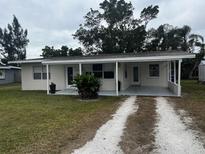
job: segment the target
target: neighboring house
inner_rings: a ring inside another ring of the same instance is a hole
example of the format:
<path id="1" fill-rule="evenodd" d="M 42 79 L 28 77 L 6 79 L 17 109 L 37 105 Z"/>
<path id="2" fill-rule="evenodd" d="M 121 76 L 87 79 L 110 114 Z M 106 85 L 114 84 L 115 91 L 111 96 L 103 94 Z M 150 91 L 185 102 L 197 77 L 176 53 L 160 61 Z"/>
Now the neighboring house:
<path id="1" fill-rule="evenodd" d="M 58 91 L 57 94 L 76 95 L 77 91 L 73 88 L 72 81 L 77 74 L 88 73 L 92 73 L 101 80 L 101 86 L 99 94 L 102 95 L 130 95 L 165 96 L 181 96 L 181 87 L 180 83 L 181 75 L 181 65 L 182 59 L 190 58 L 194 58 L 196 55 L 185 52 L 177 51 L 172 51 L 168 52 L 143 52 L 135 54 L 113 54 L 90 56 L 64 57 L 60 57 L 44 59 L 31 59 L 19 61 L 14 61 L 9 63 L 16 63 L 21 64 L 22 72 L 22 90 L 46 90 L 49 95 L 49 85 L 51 82 L 55 83 Z"/>
<path id="2" fill-rule="evenodd" d="M 19 67 L 11 66 L 3 64 L 0 60 L 0 84 L 6 84 L 10 83 L 19 82 L 21 81 L 21 68 Z"/>
<path id="3" fill-rule="evenodd" d="M 205 82 L 205 60 L 202 60 L 200 64 L 199 65 L 198 69 L 199 75 L 198 73 L 199 81 L 204 82 Z"/>

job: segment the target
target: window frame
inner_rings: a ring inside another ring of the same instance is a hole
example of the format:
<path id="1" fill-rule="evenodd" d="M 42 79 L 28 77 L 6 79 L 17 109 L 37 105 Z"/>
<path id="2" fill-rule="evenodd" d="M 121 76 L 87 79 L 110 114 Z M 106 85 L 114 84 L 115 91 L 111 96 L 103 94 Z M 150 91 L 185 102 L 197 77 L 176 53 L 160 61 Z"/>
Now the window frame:
<path id="1" fill-rule="evenodd" d="M 156 63 L 157 64 L 149 64 L 149 77 L 152 78 L 159 78 L 160 76 L 160 65 Z M 158 70 L 151 70 L 151 66 L 153 66 L 153 65 L 157 66 L 156 65 L 158 66 Z M 153 75 L 151 74 L 155 74 L 154 71 L 158 71 L 157 74 L 158 75 Z M 152 71 L 152 72 L 151 73 L 151 71 Z"/>
<path id="2" fill-rule="evenodd" d="M 104 79 L 114 79 L 115 77 L 114 71 L 104 71 L 103 74 Z M 114 73 L 112 75 L 114 76 L 111 77 L 105 77 L 105 73 Z"/>
<path id="3" fill-rule="evenodd" d="M 33 80 L 47 80 L 47 77 L 46 66 L 42 65 L 35 65 L 37 66 L 33 66 Z M 34 68 L 35 70 L 35 67 L 39 67 L 39 72 L 35 72 Z M 40 74 L 40 78 L 35 78 L 35 74 Z M 49 69 L 49 74 L 48 72 L 49 76 L 49 81 L 50 79 L 50 66 Z M 46 77 L 44 77 L 45 75 L 46 73 Z"/>
<path id="4" fill-rule="evenodd" d="M 92 64 L 92 72 L 94 75 L 96 77 L 100 79 L 103 79 L 103 64 Z M 96 67 L 97 65 L 101 66 L 99 68 L 101 69 L 95 69 L 95 65 Z M 95 75 L 97 74 L 101 74 L 99 77 Z"/>

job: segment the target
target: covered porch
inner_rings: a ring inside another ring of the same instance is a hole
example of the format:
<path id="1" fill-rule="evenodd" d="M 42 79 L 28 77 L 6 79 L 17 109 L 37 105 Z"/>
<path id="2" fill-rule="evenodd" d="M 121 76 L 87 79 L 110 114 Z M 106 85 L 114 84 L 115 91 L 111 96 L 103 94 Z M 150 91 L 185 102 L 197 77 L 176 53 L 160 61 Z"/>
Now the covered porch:
<path id="1" fill-rule="evenodd" d="M 125 90 L 119 91 L 118 94 L 122 96 L 175 96 L 177 95 L 168 88 L 163 87 L 145 86 L 131 86 Z M 75 88 L 71 89 L 67 89 L 61 90 L 56 92 L 56 95 L 78 95 L 77 89 L 73 89 Z M 103 90 L 99 92 L 100 97 L 101 96 L 116 96 L 116 91 L 114 90 Z"/>
<path id="2" fill-rule="evenodd" d="M 77 90 L 73 88 L 71 84 L 76 74 L 84 74 L 91 73 L 95 75 L 100 79 L 102 84 L 100 90 L 99 95 L 113 96 L 126 95 L 153 96 L 181 96 L 181 65 L 182 59 L 187 57 L 190 58 L 190 55 L 183 55 L 177 56 L 178 53 L 167 56 L 166 54 L 157 56 L 157 55 L 135 56 L 116 56 L 112 57 L 108 56 L 100 56 L 95 58 L 91 57 L 85 57 L 82 59 L 78 58 L 74 59 L 52 60 L 48 60 L 42 63 L 46 66 L 47 77 L 51 73 L 52 78 L 52 72 L 49 72 L 49 68 L 56 66 L 62 66 L 59 68 L 64 69 L 64 74 L 60 74 L 64 77 L 64 81 L 58 80 L 59 84 L 64 82 L 64 88 L 60 89 L 56 92 L 56 95 L 78 95 Z M 51 80 L 47 79 L 47 92 L 49 95 L 49 85 Z M 53 73 L 55 79 L 58 79 L 59 74 Z"/>

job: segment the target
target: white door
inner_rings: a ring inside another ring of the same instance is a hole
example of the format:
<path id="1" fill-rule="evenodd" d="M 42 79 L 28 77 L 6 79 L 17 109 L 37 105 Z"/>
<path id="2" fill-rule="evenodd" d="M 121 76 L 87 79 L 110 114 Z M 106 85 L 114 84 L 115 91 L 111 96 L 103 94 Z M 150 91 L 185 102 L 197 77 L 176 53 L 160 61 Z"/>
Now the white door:
<path id="1" fill-rule="evenodd" d="M 73 84 L 74 83 L 72 83 L 74 78 L 73 71 L 73 67 L 67 67 L 66 70 L 66 86 L 67 88 L 71 88 Z"/>
<path id="2" fill-rule="evenodd" d="M 132 80 L 133 84 L 137 84 L 136 85 L 140 84 L 139 73 L 139 67 L 137 66 L 133 66 L 132 69 L 132 73 L 133 71 L 132 76 Z"/>

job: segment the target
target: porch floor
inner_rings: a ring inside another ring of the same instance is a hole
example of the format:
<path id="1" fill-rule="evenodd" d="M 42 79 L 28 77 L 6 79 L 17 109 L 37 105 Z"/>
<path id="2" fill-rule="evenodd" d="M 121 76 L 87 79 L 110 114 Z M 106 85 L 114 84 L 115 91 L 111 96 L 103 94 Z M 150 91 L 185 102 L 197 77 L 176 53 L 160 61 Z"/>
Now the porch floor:
<path id="1" fill-rule="evenodd" d="M 131 86 L 125 90 L 119 91 L 119 95 L 132 96 L 132 95 L 143 96 L 178 96 L 175 94 L 167 88 L 161 87 L 145 86 Z M 58 91 L 57 90 L 56 95 L 78 95 L 77 90 L 75 89 L 63 89 L 65 90 Z M 116 96 L 116 94 L 115 90 L 108 90 L 104 91 L 100 91 L 99 94 L 99 95 L 104 96 Z"/>

